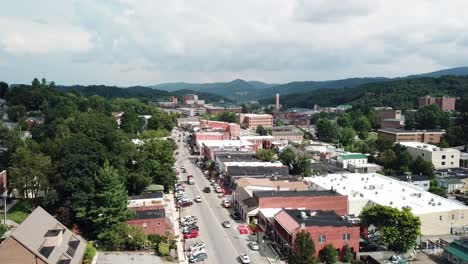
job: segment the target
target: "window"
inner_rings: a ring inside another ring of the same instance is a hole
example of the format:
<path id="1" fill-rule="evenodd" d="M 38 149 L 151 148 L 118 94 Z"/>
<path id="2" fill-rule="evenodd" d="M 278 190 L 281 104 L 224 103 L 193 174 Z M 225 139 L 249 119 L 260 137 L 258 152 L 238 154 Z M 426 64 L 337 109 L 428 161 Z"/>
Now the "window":
<path id="1" fill-rule="evenodd" d="M 442 155 L 442 159 L 446 159 L 446 155 Z"/>
<path id="2" fill-rule="evenodd" d="M 324 243 L 326 242 L 326 236 L 324 235 L 320 235 L 319 238 L 319 243 L 323 244 Z"/>
<path id="3" fill-rule="evenodd" d="M 439 216 L 439 220 L 442 221 L 442 216 Z"/>
<path id="4" fill-rule="evenodd" d="M 451 155 L 451 158 L 454 158 L 454 155 Z"/>
<path id="5" fill-rule="evenodd" d="M 424 156 L 424 153 L 420 154 L 423 156 Z"/>
<path id="6" fill-rule="evenodd" d="M 455 163 L 451 162 L 451 166 L 452 165 Z"/>
<path id="7" fill-rule="evenodd" d="M 452 221 L 453 220 L 455 219 L 455 215 L 453 213 L 451 216 Z"/>
<path id="8" fill-rule="evenodd" d="M 344 233 L 343 236 L 343 240 L 348 241 L 350 240 L 350 234 L 348 233 Z"/>
<path id="9" fill-rule="evenodd" d="M 445 165 L 445 162 L 441 162 L 441 165 Z"/>

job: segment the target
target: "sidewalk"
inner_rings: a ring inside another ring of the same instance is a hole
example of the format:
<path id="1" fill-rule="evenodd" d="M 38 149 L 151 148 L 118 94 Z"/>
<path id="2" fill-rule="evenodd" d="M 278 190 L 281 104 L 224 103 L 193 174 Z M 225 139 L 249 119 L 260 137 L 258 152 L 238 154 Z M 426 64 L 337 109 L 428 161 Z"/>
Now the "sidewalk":
<path id="1" fill-rule="evenodd" d="M 272 250 L 268 244 L 269 241 L 265 241 L 265 243 L 259 243 L 261 244 L 260 249 L 261 253 L 263 253 L 264 257 L 267 259 L 270 264 L 285 264 L 286 262 L 282 260 L 278 260 L 277 262 L 277 257 L 276 253 Z"/>
<path id="2" fill-rule="evenodd" d="M 174 224 L 173 227 L 174 235 L 177 239 L 177 251 L 178 259 L 179 263 L 188 263 L 188 261 L 184 252 L 183 238 L 180 232 L 179 221 L 180 216 L 179 212 L 176 207 L 175 204 L 173 193 L 172 192 L 170 193 L 165 195 L 165 199 L 170 200 L 167 204 L 167 209 L 166 207 L 167 213 L 171 215 L 171 219 Z"/>

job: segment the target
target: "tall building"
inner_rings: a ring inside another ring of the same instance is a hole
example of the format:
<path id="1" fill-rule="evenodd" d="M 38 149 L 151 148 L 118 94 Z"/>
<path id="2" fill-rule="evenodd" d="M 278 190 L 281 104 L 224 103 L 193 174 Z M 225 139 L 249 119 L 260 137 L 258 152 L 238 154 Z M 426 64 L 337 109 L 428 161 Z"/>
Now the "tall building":
<path id="1" fill-rule="evenodd" d="M 437 97 L 439 98 L 428 96 L 421 97 L 418 98 L 418 103 L 420 108 L 421 108 L 425 106 L 433 104 L 437 104 L 441 110 L 446 111 L 454 111 L 455 109 L 456 98 L 450 97 Z"/>
<path id="2" fill-rule="evenodd" d="M 445 133 L 445 130 L 408 130 L 400 129 L 389 128 L 385 129 L 378 129 L 378 135 L 389 139 L 395 142 L 412 142 L 431 143 L 435 144 L 440 143 Z"/>
<path id="3" fill-rule="evenodd" d="M 456 149 L 452 148 L 442 148 L 432 145 L 424 143 L 414 142 L 401 142 L 400 145 L 405 146 L 409 154 L 415 159 L 420 157 L 427 161 L 431 162 L 434 166 L 435 169 L 439 169 L 458 168 L 460 159 L 460 151 Z"/>
<path id="4" fill-rule="evenodd" d="M 258 127 L 257 126 L 261 125 L 264 127 L 272 127 L 273 125 L 273 116 L 269 114 L 239 114 L 239 122 L 242 126 L 243 123 L 248 129 L 254 130 Z"/>
<path id="5" fill-rule="evenodd" d="M 276 111 L 279 112 L 280 108 L 280 102 L 279 99 L 280 101 L 279 94 L 280 93 L 277 93 L 276 96 Z"/>

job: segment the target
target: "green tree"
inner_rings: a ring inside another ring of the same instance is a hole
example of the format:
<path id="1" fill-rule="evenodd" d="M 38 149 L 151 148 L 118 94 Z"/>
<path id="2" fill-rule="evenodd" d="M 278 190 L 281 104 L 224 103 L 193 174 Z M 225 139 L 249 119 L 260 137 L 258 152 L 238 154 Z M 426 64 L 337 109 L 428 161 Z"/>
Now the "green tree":
<path id="1" fill-rule="evenodd" d="M 26 146 L 22 146 L 17 149 L 12 159 L 12 167 L 10 168 L 11 184 L 14 188 L 18 190 L 22 197 L 32 197 L 34 207 L 38 205 L 37 200 L 41 194 L 45 195 L 50 188 L 49 178 L 51 163 L 51 158 L 40 153 L 34 153 Z"/>
<path id="2" fill-rule="evenodd" d="M 337 124 L 342 127 L 352 127 L 353 125 L 353 121 L 351 115 L 348 113 L 344 113 L 340 115 L 337 120 Z"/>
<path id="3" fill-rule="evenodd" d="M 353 127 L 361 139 L 366 139 L 368 134 L 372 127 L 367 117 L 363 116 L 361 116 L 354 122 Z"/>
<path id="4" fill-rule="evenodd" d="M 25 117 L 27 113 L 26 110 L 25 106 L 21 105 L 15 105 L 7 108 L 7 114 L 9 119 L 14 122 L 18 122 L 21 118 Z"/>
<path id="5" fill-rule="evenodd" d="M 346 244 L 343 248 L 344 254 L 342 260 L 344 262 L 348 263 L 352 261 L 353 261 L 354 257 L 354 255 L 352 251 L 351 247 L 350 247 L 347 245 Z"/>
<path id="6" fill-rule="evenodd" d="M 163 242 L 161 242 L 160 244 L 159 242 L 158 248 L 158 252 L 160 256 L 165 256 L 169 255 L 169 245 L 167 243 Z"/>
<path id="7" fill-rule="evenodd" d="M 293 161 L 292 165 L 292 169 L 291 174 L 296 175 L 301 175 L 304 177 L 310 177 L 311 175 L 311 164 L 309 159 L 304 156 L 299 156 Z"/>
<path id="8" fill-rule="evenodd" d="M 144 123 L 144 122 L 143 118 L 140 118 L 136 112 L 132 110 L 129 109 L 128 111 L 124 112 L 124 113 L 121 118 L 121 123 L 120 128 L 124 131 L 128 133 L 136 134 L 142 131 Z"/>
<path id="9" fill-rule="evenodd" d="M 321 119 L 317 121 L 316 129 L 316 133 L 319 139 L 326 142 L 336 142 L 337 136 L 338 138 L 338 133 L 336 125 L 331 121 L 327 119 Z"/>
<path id="10" fill-rule="evenodd" d="M 127 247 L 129 237 L 128 236 L 130 232 L 130 228 L 127 224 L 123 223 L 118 223 L 111 226 L 102 232 L 97 235 L 98 242 L 100 246 L 106 250 L 112 250 L 121 251 L 126 249 Z"/>
<path id="11" fill-rule="evenodd" d="M 256 133 L 260 135 L 271 135 L 272 133 L 272 132 L 271 128 L 265 128 L 261 125 L 258 125 L 256 129 Z"/>
<path id="12" fill-rule="evenodd" d="M 336 249 L 334 248 L 333 244 L 327 244 L 319 253 L 320 260 L 325 263 L 328 264 L 332 264 L 336 263 L 338 254 Z"/>
<path id="13" fill-rule="evenodd" d="M 1 145 L 0 152 L 0 168 L 6 168 L 10 166 L 11 159 L 17 148 L 20 144 L 21 143 L 18 132 L 7 128 L 0 122 L 0 147 Z"/>
<path id="14" fill-rule="evenodd" d="M 338 137 L 340 144 L 341 144 L 345 146 L 353 145 L 356 134 L 356 133 L 353 128 L 349 127 L 343 127 L 345 128 L 340 128 L 338 131 Z"/>
<path id="15" fill-rule="evenodd" d="M 397 164 L 397 156 L 393 150 L 392 149 L 388 149 L 383 152 L 379 154 L 378 159 L 379 163 L 383 165 L 386 168 L 394 169 L 396 164 Z"/>
<path id="16" fill-rule="evenodd" d="M 6 225 L 2 224 L 0 224 L 0 236 L 1 238 L 8 229 Z"/>
<path id="17" fill-rule="evenodd" d="M 9 87 L 7 83 L 4 82 L 0 82 L 0 98 L 4 98 L 6 97 L 9 90 L 8 87 Z"/>
<path id="18" fill-rule="evenodd" d="M 273 150 L 265 149 L 260 149 L 256 151 L 256 157 L 261 160 L 264 161 L 269 162 L 273 161 L 275 154 Z"/>
<path id="19" fill-rule="evenodd" d="M 440 127 L 441 128 L 447 128 L 449 124 L 449 115 L 445 112 L 440 109 L 437 104 L 431 104 L 419 109 L 416 115 L 416 125 L 418 129 L 432 129 Z"/>
<path id="20" fill-rule="evenodd" d="M 433 162 L 425 161 L 422 157 L 418 156 L 416 160 L 413 163 L 411 169 L 414 175 L 415 174 L 420 174 L 425 175 L 431 178 L 431 179 L 434 178 L 434 167 L 432 163 Z"/>
<path id="21" fill-rule="evenodd" d="M 84 253 L 83 260 L 83 264 L 91 264 L 93 259 L 96 254 L 96 250 L 92 244 L 88 242 L 86 246 L 85 255 Z"/>
<path id="22" fill-rule="evenodd" d="M 237 117 L 235 113 L 231 112 L 224 112 L 217 114 L 215 117 L 216 120 L 231 123 L 236 123 L 237 121 Z"/>
<path id="23" fill-rule="evenodd" d="M 106 161 L 103 166 L 98 172 L 95 183 L 95 188 L 97 191 L 94 198 L 94 202 L 89 210 L 88 217 L 91 223 L 93 223 L 93 229 L 97 234 L 108 227 L 128 219 L 129 215 L 127 208 L 127 194 L 122 180 L 119 175 L 119 173 L 116 169 L 109 165 L 109 161 Z"/>
<path id="24" fill-rule="evenodd" d="M 297 234 L 293 245 L 290 253 L 288 257 L 288 264 L 313 264 L 317 263 L 315 256 L 315 244 L 309 233 L 303 230 Z"/>
<path id="25" fill-rule="evenodd" d="M 278 158 L 282 163 L 290 168 L 296 159 L 296 155 L 293 149 L 289 148 L 285 148 L 279 155 Z"/>
<path id="26" fill-rule="evenodd" d="M 362 223 L 367 226 L 374 225 L 381 234 L 381 242 L 390 250 L 402 252 L 406 252 L 414 247 L 417 239 L 420 234 L 420 227 L 421 223 L 419 217 L 413 215 L 410 208 L 404 208 L 400 210 L 389 206 L 375 205 L 370 207 L 364 208 L 360 216 Z"/>
<path id="27" fill-rule="evenodd" d="M 457 126 L 452 126 L 448 128 L 446 134 L 445 134 L 443 139 L 447 144 L 449 146 L 458 146 L 463 145 L 465 141 L 464 140 L 465 136 L 464 133 L 462 126 L 464 125 L 455 125 Z M 465 113 L 461 114 L 464 115 Z"/>

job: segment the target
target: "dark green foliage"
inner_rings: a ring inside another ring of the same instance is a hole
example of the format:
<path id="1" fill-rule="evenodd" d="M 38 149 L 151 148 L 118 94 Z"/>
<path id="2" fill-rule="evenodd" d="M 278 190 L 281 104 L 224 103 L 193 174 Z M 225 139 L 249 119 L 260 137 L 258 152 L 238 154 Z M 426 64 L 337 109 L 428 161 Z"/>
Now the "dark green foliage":
<path id="1" fill-rule="evenodd" d="M 258 151 L 257 149 L 256 156 L 257 158 L 263 161 L 269 162 L 273 160 L 275 154 L 273 150 L 263 149 L 259 149 Z"/>
<path id="2" fill-rule="evenodd" d="M 237 117 L 235 113 L 231 112 L 224 112 L 217 114 L 214 119 L 220 121 L 231 123 L 236 123 L 237 121 Z"/>
<path id="3" fill-rule="evenodd" d="M 9 119 L 14 122 L 18 122 L 21 118 L 25 117 L 27 113 L 26 110 L 26 108 L 22 105 L 16 105 L 8 108 L 6 112 L 7 112 L 8 118 Z"/>
<path id="4" fill-rule="evenodd" d="M 317 263 L 315 256 L 315 245 L 313 240 L 308 232 L 303 230 L 297 233 L 292 249 L 288 257 L 288 264 L 313 264 Z"/>
<path id="5" fill-rule="evenodd" d="M 7 226 L 3 224 L 0 224 L 0 237 L 2 237 L 4 233 L 8 230 Z"/>
<path id="6" fill-rule="evenodd" d="M 6 97 L 8 92 L 9 92 L 9 87 L 8 89 L 9 85 L 8 84 L 4 82 L 0 82 L 0 98 L 4 98 Z"/>
<path id="7" fill-rule="evenodd" d="M 261 125 L 258 125 L 256 129 L 256 133 L 260 135 L 271 135 L 272 133 L 272 129 L 270 128 L 265 128 Z"/>
<path id="8" fill-rule="evenodd" d="M 420 233 L 420 227 L 421 223 L 419 218 L 413 215 L 411 209 L 405 208 L 401 210 L 389 206 L 375 205 L 363 210 L 360 216 L 362 223 L 368 226 L 373 225 L 377 228 L 381 235 L 381 242 L 390 250 L 402 252 L 406 252 L 414 247 L 417 239 Z"/>
<path id="9" fill-rule="evenodd" d="M 86 246 L 85 255 L 84 253 L 83 260 L 83 264 L 91 264 L 93 259 L 96 254 L 97 251 L 96 250 L 92 244 L 88 242 Z"/>
<path id="10" fill-rule="evenodd" d="M 316 129 L 316 133 L 318 137 L 321 141 L 330 142 L 336 142 L 338 136 L 338 132 L 337 127 L 335 123 L 327 119 L 321 119 L 317 122 Z"/>
<path id="11" fill-rule="evenodd" d="M 344 146 L 352 145 L 355 139 L 356 133 L 354 129 L 350 127 L 346 127 L 338 129 L 338 138 L 340 145 L 346 145 Z"/>
<path id="12" fill-rule="evenodd" d="M 314 90 L 306 93 L 300 93 L 282 96 L 281 102 L 284 107 L 300 107 L 313 108 L 314 104 L 322 106 L 334 106 L 347 103 L 358 104 L 363 104 L 371 106 L 389 106 L 395 109 L 413 109 L 417 108 L 417 98 L 425 95 L 440 96 L 452 96 L 464 98 L 468 97 L 468 91 L 466 88 L 468 85 L 468 77 L 464 76 L 445 76 L 437 78 L 427 78 L 405 79 L 391 81 L 370 83 L 361 85 L 354 88 L 339 88 Z M 273 94 L 271 94 L 271 98 L 267 100 L 261 100 L 262 103 L 270 104 L 274 102 Z"/>
<path id="13" fill-rule="evenodd" d="M 354 122 L 353 127 L 361 139 L 366 139 L 368 134 L 372 127 L 371 124 L 366 116 L 361 116 Z"/>
<path id="14" fill-rule="evenodd" d="M 443 111 L 435 104 L 432 104 L 419 109 L 415 117 L 416 127 L 418 129 L 425 129 L 446 128 L 449 126 L 449 117 L 448 113 Z"/>
<path id="15" fill-rule="evenodd" d="M 326 264 L 332 264 L 336 263 L 338 254 L 336 249 L 334 248 L 333 244 L 327 244 L 319 253 L 319 257 L 322 262 Z"/>
<path id="16" fill-rule="evenodd" d="M 10 166 L 11 159 L 13 154 L 14 153 L 21 142 L 17 131 L 10 130 L 7 128 L 0 122 L 0 146 L 2 146 L 0 149 L 0 169 L 4 169 Z"/>
<path id="17" fill-rule="evenodd" d="M 347 245 L 346 244 L 343 248 L 344 254 L 342 260 L 344 262 L 348 262 L 348 263 L 352 261 L 353 261 L 354 257 L 351 247 L 350 247 Z"/>
<path id="18" fill-rule="evenodd" d="M 290 168 L 292 168 L 291 167 L 293 163 L 296 158 L 296 155 L 293 149 L 289 148 L 285 148 L 279 155 L 278 158 L 282 163 Z"/>

